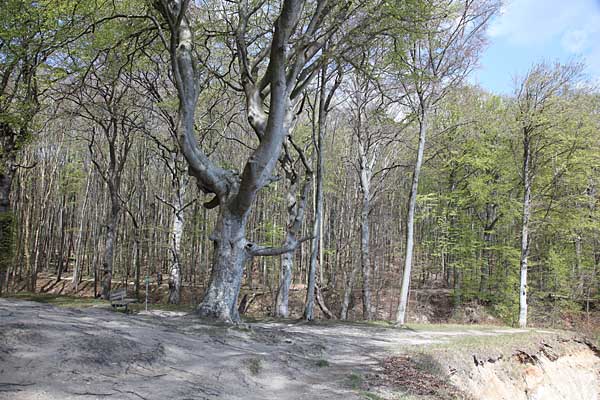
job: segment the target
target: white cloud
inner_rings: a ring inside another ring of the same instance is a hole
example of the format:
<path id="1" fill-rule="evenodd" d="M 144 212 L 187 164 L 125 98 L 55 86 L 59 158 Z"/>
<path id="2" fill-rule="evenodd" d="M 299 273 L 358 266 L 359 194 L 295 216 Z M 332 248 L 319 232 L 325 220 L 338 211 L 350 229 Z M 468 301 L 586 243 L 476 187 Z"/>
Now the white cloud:
<path id="1" fill-rule="evenodd" d="M 592 35 L 596 32 L 600 18 L 600 8 L 595 0 L 508 0 L 502 8 L 501 14 L 492 22 L 489 33 L 492 38 L 505 38 L 512 44 L 523 46 L 532 46 L 544 44 L 556 40 L 560 40 L 566 50 L 575 53 L 580 52 Z"/>
<path id="2" fill-rule="evenodd" d="M 593 80 L 600 77 L 600 0 L 506 0 L 502 7 L 500 15 L 493 20 L 488 33 L 492 40 L 502 40 L 512 46 L 516 46 L 522 49 L 533 49 L 542 48 L 559 50 L 576 60 L 581 60 L 585 62 L 589 78 Z"/>
<path id="3" fill-rule="evenodd" d="M 565 32 L 562 37 L 561 42 L 562 47 L 569 52 L 577 54 L 585 50 L 589 45 L 589 32 L 585 30 L 581 29 L 576 29 Z"/>

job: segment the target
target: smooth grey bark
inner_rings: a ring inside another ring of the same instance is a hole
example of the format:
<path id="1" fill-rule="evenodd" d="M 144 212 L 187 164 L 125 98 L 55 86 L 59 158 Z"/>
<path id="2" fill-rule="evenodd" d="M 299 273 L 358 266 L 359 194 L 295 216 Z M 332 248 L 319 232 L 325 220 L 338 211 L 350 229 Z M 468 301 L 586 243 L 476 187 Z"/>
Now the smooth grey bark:
<path id="1" fill-rule="evenodd" d="M 299 176 L 296 174 L 291 178 L 287 196 L 288 220 L 288 227 L 286 233 L 285 246 L 294 247 L 298 246 L 298 237 L 301 232 L 308 195 L 312 180 L 312 172 L 307 174 L 302 186 L 299 200 L 296 196 Z M 289 291 L 291 286 L 294 252 L 286 252 L 281 257 L 281 263 L 280 280 L 276 298 L 275 317 L 287 318 L 289 315 L 288 302 L 289 304 Z"/>
<path id="2" fill-rule="evenodd" d="M 321 231 L 323 223 L 323 211 L 324 205 L 323 186 L 324 164 L 324 143 L 327 127 L 327 117 L 330 110 L 330 105 L 336 91 L 341 84 L 343 75 L 340 69 L 337 70 L 334 83 L 328 91 L 328 62 L 325 62 L 321 68 L 319 78 L 318 103 L 318 114 L 316 124 L 316 128 L 313 124 L 313 140 L 315 147 L 317 158 L 315 200 L 315 216 L 313 230 L 312 246 L 308 271 L 308 280 L 306 297 L 303 318 L 310 321 L 314 319 L 314 309 L 316 285 L 317 256 L 320 254 L 320 267 L 323 268 L 323 253 L 319 251 L 322 238 Z M 332 315 L 324 305 L 324 301 L 319 301 L 326 315 Z"/>
<path id="3" fill-rule="evenodd" d="M 313 234 L 311 252 L 309 267 L 307 290 L 303 318 L 309 321 L 314 319 L 314 309 L 316 282 L 317 257 L 319 252 L 320 232 L 322 223 L 323 203 L 323 177 L 324 161 L 323 154 L 324 146 L 325 126 L 324 115 L 319 114 L 319 123 L 316 141 L 317 161 L 316 177 L 315 214 L 315 218 L 313 224 Z"/>
<path id="4" fill-rule="evenodd" d="M 121 204 L 113 184 L 109 184 L 109 190 L 111 193 L 111 205 L 107 219 L 107 226 L 106 243 L 102 260 L 102 290 L 101 294 L 103 299 L 109 299 L 112 283 L 112 278 L 114 259 L 114 250 L 116 245 L 118 224 L 121 212 Z"/>
<path id="5" fill-rule="evenodd" d="M 519 299 L 519 326 L 524 329 L 527 324 L 527 275 L 528 271 L 529 239 L 529 224 L 531 213 L 531 191 L 532 187 L 531 164 L 531 146 L 528 128 L 524 128 L 524 137 L 523 142 L 524 148 L 522 172 L 524 195 L 523 193 L 522 216 L 521 239 L 520 274 Z"/>
<path id="6" fill-rule="evenodd" d="M 340 316 L 340 320 L 347 320 L 348 316 L 348 313 L 351 301 L 352 293 L 355 284 L 356 276 L 360 268 L 360 264 L 354 262 L 349 276 L 346 282 L 341 309 Z"/>
<path id="7" fill-rule="evenodd" d="M 410 287 L 410 283 L 412 268 L 412 263 L 414 244 L 414 225 L 419 179 L 423 158 L 427 130 L 428 114 L 424 108 L 421 108 L 421 114 L 419 120 L 419 141 L 416 160 L 412 178 L 411 186 L 407 208 L 406 245 L 406 251 L 401 288 L 399 305 L 396 317 L 396 323 L 400 325 L 405 325 Z"/>
<path id="8" fill-rule="evenodd" d="M 181 295 L 181 289 L 182 277 L 180 259 L 180 250 L 184 224 L 184 199 L 187 183 L 186 178 L 179 178 L 178 187 L 175 194 L 175 200 L 173 206 L 173 218 L 170 241 L 171 249 L 171 266 L 169 274 L 169 304 L 179 304 Z"/>
<path id="9" fill-rule="evenodd" d="M 371 181 L 373 173 L 373 166 L 377 156 L 373 156 L 370 161 L 363 145 L 359 143 L 360 188 L 362 193 L 361 214 L 361 263 L 363 283 L 362 290 L 363 318 L 371 321 L 372 317 L 370 279 L 371 268 L 370 257 L 370 226 L 369 215 L 371 211 Z"/>
<path id="10" fill-rule="evenodd" d="M 56 270 L 57 276 L 56 281 L 58 282 L 61 280 L 64 263 L 64 258 L 65 236 L 66 224 L 65 220 L 66 206 L 66 194 L 63 194 L 62 199 L 61 210 L 59 214 L 59 220 L 57 224 L 61 226 L 61 233 L 59 243 L 60 243 L 59 248 L 59 260 L 57 264 L 57 268 Z"/>
<path id="11" fill-rule="evenodd" d="M 83 256 L 81 249 L 81 245 L 83 233 L 83 228 L 84 216 L 87 208 L 87 204 L 89 196 L 89 192 L 91 180 L 91 172 L 87 177 L 86 184 L 86 188 L 84 200 L 81 210 L 80 219 L 76 242 L 76 257 L 72 280 L 71 282 L 74 292 L 77 294 L 80 277 L 81 259 Z"/>
<path id="12" fill-rule="evenodd" d="M 349 259 L 351 264 L 351 270 L 349 276 L 345 273 L 344 275 L 345 279 L 344 284 L 345 284 L 343 297 L 340 314 L 340 319 L 345 321 L 348 317 L 348 313 L 351 301 L 352 293 L 354 287 L 356 276 L 360 267 L 360 264 L 353 261 L 353 257 L 351 257 L 352 251 L 352 247 L 348 246 L 348 253 L 349 257 L 345 257 L 345 259 Z M 348 234 L 348 240 L 350 243 L 353 239 L 353 235 L 355 219 L 356 214 L 352 212 L 350 217 Z"/>
<path id="13" fill-rule="evenodd" d="M 245 228 L 248 214 L 241 216 L 230 213 L 227 208 L 222 207 L 215 232 L 217 236 L 213 236 L 213 266 L 208 286 L 203 299 L 196 311 L 199 315 L 229 322 L 239 321 L 239 315 L 237 307 L 237 300 L 242 281 L 244 264 L 250 259 L 249 255 L 246 251 Z"/>

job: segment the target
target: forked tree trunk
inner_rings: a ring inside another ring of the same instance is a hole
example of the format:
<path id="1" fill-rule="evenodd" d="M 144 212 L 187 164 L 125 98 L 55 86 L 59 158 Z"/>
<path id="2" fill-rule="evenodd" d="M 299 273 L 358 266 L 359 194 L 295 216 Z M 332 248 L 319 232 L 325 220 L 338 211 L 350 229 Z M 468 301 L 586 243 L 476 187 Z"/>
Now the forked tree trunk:
<path id="1" fill-rule="evenodd" d="M 296 196 L 298 175 L 294 175 L 295 179 L 290 179 L 290 185 L 287 196 L 288 200 L 288 225 L 285 242 L 285 247 L 293 247 L 297 246 L 298 240 L 298 236 L 301 232 L 307 200 L 308 194 L 311 184 L 311 174 L 307 173 L 306 179 L 302 187 L 299 200 Z M 281 262 L 280 281 L 276 298 L 275 317 L 286 318 L 289 316 L 288 302 L 289 304 L 289 294 L 292 278 L 294 252 L 287 252 L 281 256 Z"/>
<path id="2" fill-rule="evenodd" d="M 396 323 L 399 325 L 405 325 L 409 293 L 412 267 L 412 263 L 414 244 L 414 225 L 419 178 L 423 158 L 427 128 L 427 113 L 422 110 L 421 118 L 419 122 L 419 141 L 417 155 L 411 186 L 408 203 L 408 207 L 406 233 L 406 251 L 401 288 L 399 305 L 396 317 Z"/>
<path id="3" fill-rule="evenodd" d="M 198 81 L 197 54 L 194 50 L 193 32 L 186 15 L 189 2 L 178 0 L 166 0 L 154 3 L 169 25 L 170 35 L 171 68 L 179 100 L 178 132 L 181 150 L 187 161 L 189 173 L 197 179 L 199 188 L 206 193 L 215 193 L 215 199 L 205 205 L 212 208 L 219 206 L 219 214 L 215 230 L 211 238 L 214 243 L 212 270 L 207 290 L 196 312 L 203 317 L 213 318 L 226 322 L 239 321 L 239 315 L 236 305 L 243 274 L 244 265 L 249 258 L 256 255 L 280 255 L 284 252 L 268 251 L 261 252 L 260 246 L 256 246 L 245 239 L 246 223 L 258 192 L 270 182 L 290 125 L 289 117 L 294 115 L 292 104 L 293 91 L 300 69 L 308 61 L 299 58 L 291 72 L 287 69 L 289 40 L 300 19 L 303 2 L 288 0 L 282 2 L 281 12 L 274 25 L 269 55 L 268 73 L 265 77 L 270 89 L 268 113 L 263 111 L 263 101 L 260 97 L 261 88 L 257 87 L 248 68 L 246 34 L 247 21 L 242 14 L 236 37 L 243 85 L 248 102 L 253 107 L 247 107 L 248 121 L 258 135 L 260 143 L 248 159 L 241 174 L 220 167 L 211 161 L 198 144 L 195 129 L 195 112 L 200 92 Z M 247 12 L 246 7 L 240 5 L 240 14 Z"/>

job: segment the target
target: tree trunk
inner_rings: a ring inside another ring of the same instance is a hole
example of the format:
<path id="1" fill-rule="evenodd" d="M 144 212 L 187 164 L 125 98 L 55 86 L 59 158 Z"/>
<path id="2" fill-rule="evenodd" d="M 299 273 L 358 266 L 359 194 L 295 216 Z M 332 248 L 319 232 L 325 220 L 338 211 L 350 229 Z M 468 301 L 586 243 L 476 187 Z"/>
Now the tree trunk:
<path id="1" fill-rule="evenodd" d="M 215 319 L 225 322 L 238 322 L 240 318 L 236 304 L 243 277 L 244 264 L 249 258 L 246 249 L 245 230 L 248 214 L 247 212 L 241 216 L 231 213 L 226 206 L 222 206 L 220 211 L 215 232 L 211 238 L 214 244 L 212 268 L 209 284 L 202 301 L 196 311 L 201 317 Z"/>
<path id="2" fill-rule="evenodd" d="M 289 304 L 289 291 L 292 279 L 293 261 L 294 253 L 292 252 L 281 255 L 281 262 L 280 281 L 276 297 L 275 316 L 281 318 L 287 318 L 289 315 L 288 302 Z M 286 235 L 285 243 L 288 245 L 292 244 L 296 239 L 292 235 L 289 230 Z"/>
<path id="3" fill-rule="evenodd" d="M 134 288 L 135 298 L 139 298 L 140 294 L 139 293 L 140 288 L 141 268 L 142 259 L 141 248 L 141 232 L 138 230 L 134 241 L 135 245 L 135 261 L 134 266 L 135 264 L 134 279 Z"/>
<path id="4" fill-rule="evenodd" d="M 319 135 L 317 143 L 318 148 L 317 152 L 316 193 L 315 218 L 313 228 L 312 246 L 310 259 L 305 307 L 303 318 L 309 321 L 314 319 L 314 308 L 316 279 L 317 257 L 319 252 L 320 232 L 322 216 L 323 202 L 323 166 L 324 162 L 322 153 L 323 149 L 323 141 L 324 127 L 319 127 Z"/>
<path id="5" fill-rule="evenodd" d="M 118 222 L 120 215 L 121 208 L 120 207 L 120 201 L 117 197 L 116 193 L 111 194 L 111 206 L 108 224 L 107 225 L 107 231 L 106 244 L 103 257 L 102 286 L 102 299 L 109 299 L 111 290 L 114 258 L 114 250 L 116 246 Z"/>
<path id="6" fill-rule="evenodd" d="M 293 247 L 297 245 L 298 236 L 301 232 L 305 209 L 312 178 L 311 174 L 307 172 L 306 178 L 301 190 L 300 200 L 296 199 L 297 183 L 297 175 L 294 174 L 295 180 L 290 178 L 290 187 L 287 195 L 288 199 L 288 228 L 286 233 L 285 246 Z M 289 314 L 288 304 L 289 300 L 289 290 L 291 285 L 293 268 L 294 252 L 287 252 L 281 256 L 281 262 L 280 281 L 276 298 L 275 317 L 288 318 Z"/>
<path id="7" fill-rule="evenodd" d="M 361 190 L 363 194 L 361 212 L 361 260 L 363 284 L 362 289 L 363 317 L 366 320 L 372 320 L 370 280 L 370 229 L 369 219 L 370 207 L 370 189 L 371 171 L 369 167 L 367 158 L 361 146 L 360 163 L 361 166 L 360 177 Z"/>
<path id="8" fill-rule="evenodd" d="M 302 2 L 284 1 L 280 15 L 274 27 L 269 55 L 268 80 L 270 90 L 268 114 L 263 111 L 263 102 L 259 95 L 260 89 L 254 86 L 245 63 L 241 61 L 243 86 L 246 92 L 248 121 L 258 135 L 260 143 L 247 160 L 241 175 L 217 166 L 202 150 L 197 141 L 195 129 L 195 114 L 200 88 L 198 84 L 197 55 L 194 50 L 193 33 L 186 16 L 188 2 L 155 2 L 158 11 L 169 21 L 170 37 L 171 68 L 179 100 L 178 130 L 180 147 L 188 165 L 189 174 L 196 178 L 200 189 L 207 193 L 215 193 L 215 205 L 212 200 L 206 206 L 219 207 L 219 214 L 215 231 L 212 236 L 214 243 L 213 265 L 209 285 L 197 312 L 200 316 L 218 319 L 225 322 L 239 321 L 239 316 L 236 304 L 243 274 L 244 264 L 251 256 L 260 254 L 254 251 L 254 245 L 245 239 L 245 229 L 248 217 L 258 192 L 270 182 L 290 125 L 295 115 L 292 105 L 293 86 L 288 86 L 287 54 L 286 50 L 302 9 Z M 239 27 L 237 43 L 242 58 L 246 46 L 243 26 Z"/>
<path id="9" fill-rule="evenodd" d="M 351 301 L 353 288 L 358 271 L 359 263 L 354 263 L 351 259 L 352 269 L 350 275 L 347 280 L 340 314 L 340 320 L 347 320 L 348 316 L 348 313 Z"/>
<path id="10" fill-rule="evenodd" d="M 523 179 L 524 188 L 521 242 L 520 275 L 519 306 L 519 326 L 524 329 L 527 324 L 527 278 L 528 266 L 529 244 L 529 225 L 531 210 L 531 173 L 530 169 L 531 157 L 529 138 L 526 136 L 524 140 Z"/>
<path id="11" fill-rule="evenodd" d="M 328 91 L 328 63 L 326 62 L 321 66 L 318 96 L 318 115 L 316 119 L 316 129 L 313 121 L 313 141 L 317 156 L 316 186 L 315 195 L 315 219 L 313 229 L 313 233 L 312 250 L 310 260 L 308 275 L 308 281 L 304 315 L 305 320 L 314 320 L 314 308 L 316 281 L 317 257 L 319 254 L 319 260 L 321 271 L 324 267 L 322 235 L 324 201 L 323 190 L 324 160 L 324 142 L 326 134 L 327 125 L 326 123 L 328 114 L 330 110 L 330 104 L 334 94 L 341 83 L 342 73 L 338 72 L 335 81 Z M 321 284 L 324 276 L 321 272 Z M 326 52 L 327 46 L 325 46 L 323 51 Z"/>
<path id="12" fill-rule="evenodd" d="M 84 200 L 81 210 L 79 227 L 76 242 L 76 248 L 75 252 L 76 256 L 75 265 L 74 269 L 71 283 L 75 294 L 77 293 L 79 281 L 80 281 L 80 271 L 82 263 L 82 258 L 84 257 L 85 251 L 81 250 L 81 245 L 83 232 L 83 228 L 84 218 L 87 206 L 89 195 L 89 191 L 91 179 L 91 173 L 87 176 L 86 189 Z M 85 246 L 82 247 L 85 249 Z"/>
<path id="13" fill-rule="evenodd" d="M 400 301 L 396 317 L 396 323 L 400 325 L 404 325 L 406 320 L 406 316 L 409 294 L 414 244 L 414 224 L 419 178 L 423 158 L 427 128 L 427 114 L 423 109 L 419 123 L 419 140 L 416 163 L 415 164 L 408 203 L 408 207 L 406 233 L 406 252 L 400 296 Z"/>
<path id="14" fill-rule="evenodd" d="M 171 247 L 172 263 L 169 276 L 169 304 L 179 304 L 180 300 L 181 285 L 182 279 L 180 257 L 181 238 L 182 236 L 184 224 L 184 216 L 183 212 L 184 204 L 184 197 L 187 183 L 184 177 L 183 179 L 179 179 L 178 186 L 178 190 L 176 194 L 176 199 L 173 210 L 173 221 L 171 237 Z"/>
<path id="15" fill-rule="evenodd" d="M 57 266 L 57 276 L 56 281 L 60 282 L 62 275 L 64 263 L 65 237 L 66 230 L 67 230 L 65 218 L 66 206 L 66 194 L 63 194 L 62 200 L 62 204 L 60 214 L 60 219 L 61 231 L 59 247 L 59 258 Z M 68 266 L 68 260 L 67 262 L 67 268 Z"/>

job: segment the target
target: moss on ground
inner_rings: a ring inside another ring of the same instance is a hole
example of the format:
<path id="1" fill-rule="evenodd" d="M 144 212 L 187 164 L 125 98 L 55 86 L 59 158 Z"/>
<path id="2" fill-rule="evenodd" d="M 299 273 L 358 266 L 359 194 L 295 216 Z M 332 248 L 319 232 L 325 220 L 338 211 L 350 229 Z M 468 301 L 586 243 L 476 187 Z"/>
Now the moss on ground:
<path id="1" fill-rule="evenodd" d="M 42 293 L 20 292 L 18 293 L 5 296 L 7 297 L 49 304 L 60 307 L 73 308 L 82 308 L 104 306 L 109 307 L 111 302 L 97 298 L 73 296 Z M 148 303 L 148 310 L 175 311 L 189 312 L 193 311 L 193 306 L 188 304 L 182 304 L 178 305 L 170 304 L 160 304 Z M 133 303 L 129 304 L 128 308 L 130 312 L 139 312 L 145 310 L 145 302 Z M 112 309 L 116 312 L 125 312 L 123 307 L 118 309 Z"/>
<path id="2" fill-rule="evenodd" d="M 20 292 L 18 293 L 5 296 L 17 299 L 38 302 L 54 305 L 60 307 L 79 308 L 83 308 L 102 305 L 107 305 L 110 303 L 104 300 L 86 297 L 71 296 L 43 293 Z"/>

